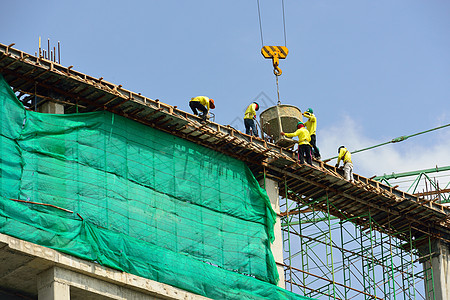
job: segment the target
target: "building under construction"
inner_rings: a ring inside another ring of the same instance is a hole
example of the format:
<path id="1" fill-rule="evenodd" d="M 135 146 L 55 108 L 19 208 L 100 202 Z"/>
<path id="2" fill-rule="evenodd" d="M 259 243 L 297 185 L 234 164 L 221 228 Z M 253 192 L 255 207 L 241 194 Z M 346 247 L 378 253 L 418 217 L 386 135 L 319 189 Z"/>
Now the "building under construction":
<path id="1" fill-rule="evenodd" d="M 230 127 L 210 122 L 202 124 L 199 118 L 178 108 L 127 90 L 102 78 L 95 78 L 59 64 L 54 56 L 31 55 L 0 43 L 1 159 L 0 190 L 1 242 L 0 295 L 5 299 L 310 299 L 450 299 L 449 253 L 450 233 L 449 209 L 445 205 L 446 200 L 427 197 L 433 193 L 406 193 L 378 179 L 355 175 L 355 183 L 344 180 L 341 169 L 315 160 L 313 166 L 297 164 L 296 153 L 267 139 L 246 135 Z"/>

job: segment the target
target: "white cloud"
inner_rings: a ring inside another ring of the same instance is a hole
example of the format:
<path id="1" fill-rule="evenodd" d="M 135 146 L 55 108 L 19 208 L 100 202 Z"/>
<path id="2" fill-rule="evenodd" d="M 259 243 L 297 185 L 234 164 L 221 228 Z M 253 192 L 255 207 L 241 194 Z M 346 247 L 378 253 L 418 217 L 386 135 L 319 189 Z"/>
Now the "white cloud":
<path id="1" fill-rule="evenodd" d="M 432 168 L 450 166 L 450 127 L 446 127 L 438 130 L 409 138 L 401 142 L 395 143 L 390 143 L 379 147 L 353 154 L 352 157 L 355 173 L 368 177 L 379 175 L 415 171 Z M 330 128 L 318 128 L 318 145 L 321 151 L 322 159 L 325 159 L 337 156 L 337 148 L 342 145 L 346 146 L 349 151 L 359 150 L 381 144 L 389 141 L 389 139 L 377 139 L 377 137 L 369 137 L 364 134 L 361 127 L 350 116 L 344 116 L 339 124 Z M 444 186 L 450 181 L 450 174 L 445 177 L 440 179 L 440 187 Z M 426 135 L 433 136 L 432 140 L 428 136 L 425 141 Z M 336 160 L 328 162 L 335 165 Z M 380 136 L 386 134 L 380 130 Z M 449 124 L 444 121 L 441 125 Z M 432 144 L 428 143 L 431 140 Z"/>

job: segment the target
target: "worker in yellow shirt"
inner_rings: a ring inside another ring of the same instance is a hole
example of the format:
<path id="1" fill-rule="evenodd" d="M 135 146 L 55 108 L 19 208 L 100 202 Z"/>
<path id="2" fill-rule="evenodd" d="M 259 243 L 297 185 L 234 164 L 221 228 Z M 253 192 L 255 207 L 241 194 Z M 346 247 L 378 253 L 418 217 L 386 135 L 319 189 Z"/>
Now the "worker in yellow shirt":
<path id="1" fill-rule="evenodd" d="M 214 100 L 204 96 L 198 96 L 190 99 L 189 105 L 195 116 L 199 115 L 197 110 L 198 110 L 203 113 L 199 116 L 202 118 L 202 122 L 205 122 L 210 108 L 213 109 L 215 108 Z"/>
<path id="2" fill-rule="evenodd" d="M 315 158 L 319 160 L 321 159 L 319 149 L 316 145 L 316 136 L 317 120 L 311 108 L 308 108 L 303 114 L 304 117 L 308 118 L 308 120 L 305 124 L 306 127 L 309 132 L 311 137 L 311 141 L 310 144 L 312 148 L 312 153 Z"/>
<path id="3" fill-rule="evenodd" d="M 351 158 L 351 153 L 344 147 L 346 146 L 340 146 L 338 149 L 338 160 L 336 165 L 334 166 L 338 167 L 341 160 L 343 161 L 344 165 L 344 177 L 345 179 L 351 181 L 349 182 L 353 182 L 353 166 Z"/>
<path id="4" fill-rule="evenodd" d="M 312 165 L 311 151 L 311 147 L 309 143 L 311 139 L 310 136 L 309 131 L 307 130 L 302 122 L 298 122 L 297 126 L 297 130 L 293 133 L 287 133 L 281 132 L 281 135 L 288 137 L 291 137 L 298 136 L 298 158 L 301 164 L 304 164 L 306 158 L 306 162 L 310 165 Z"/>
<path id="5" fill-rule="evenodd" d="M 256 136 L 258 136 L 255 121 L 256 117 L 256 113 L 259 109 L 259 104 L 256 102 L 252 102 L 247 108 L 245 112 L 244 118 L 244 122 L 246 133 L 246 134 Z"/>

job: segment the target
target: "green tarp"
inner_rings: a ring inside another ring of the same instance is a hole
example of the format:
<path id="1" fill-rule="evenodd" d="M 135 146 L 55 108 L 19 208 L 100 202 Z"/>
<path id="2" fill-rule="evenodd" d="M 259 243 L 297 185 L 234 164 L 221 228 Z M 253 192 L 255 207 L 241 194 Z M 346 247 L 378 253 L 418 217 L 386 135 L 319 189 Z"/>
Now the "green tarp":
<path id="1" fill-rule="evenodd" d="M 18 100 L 4 79 L 0 75 L 0 191 L 0 232 L 13 236 L 113 268 L 172 285 L 191 292 L 218 299 L 307 299 L 276 287 L 278 275 L 270 248 L 275 217 L 267 196 L 244 163 L 209 149 L 107 112 L 64 115 L 43 114 L 26 110 Z"/>

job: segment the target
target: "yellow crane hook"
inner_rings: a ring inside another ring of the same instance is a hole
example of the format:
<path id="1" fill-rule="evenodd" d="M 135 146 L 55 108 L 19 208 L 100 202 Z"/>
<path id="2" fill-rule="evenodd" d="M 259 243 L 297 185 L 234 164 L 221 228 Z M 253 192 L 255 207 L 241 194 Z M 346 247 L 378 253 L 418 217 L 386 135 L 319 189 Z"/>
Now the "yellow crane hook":
<path id="1" fill-rule="evenodd" d="M 285 59 L 289 52 L 288 48 L 284 46 L 263 46 L 261 50 L 262 55 L 266 58 L 272 58 L 273 65 L 274 69 L 274 74 L 279 77 L 282 73 L 282 71 L 279 67 L 279 59 Z"/>

